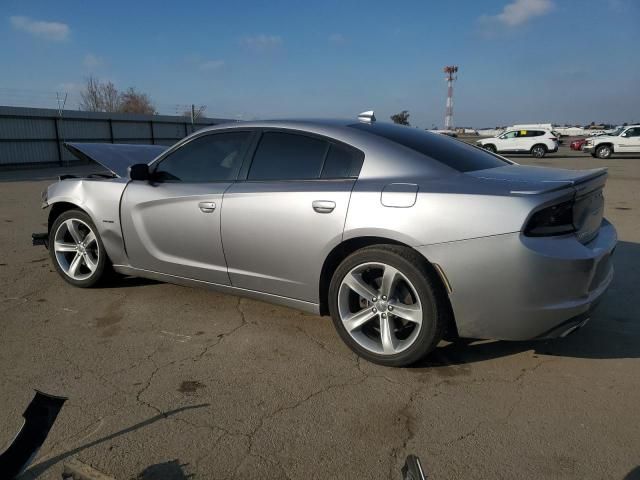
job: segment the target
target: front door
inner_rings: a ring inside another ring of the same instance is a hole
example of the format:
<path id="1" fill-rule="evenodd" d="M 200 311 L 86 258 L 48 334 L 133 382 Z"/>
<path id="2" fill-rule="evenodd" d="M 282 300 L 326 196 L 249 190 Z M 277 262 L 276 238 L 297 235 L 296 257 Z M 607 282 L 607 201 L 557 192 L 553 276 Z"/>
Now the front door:
<path id="1" fill-rule="evenodd" d="M 230 279 L 233 286 L 316 303 L 319 295 L 319 280 L 323 263 L 330 251 L 341 242 L 350 195 L 363 161 L 362 151 L 324 138 L 283 131 L 267 131 L 262 134 L 245 181 L 238 181 L 225 192 L 222 215 L 222 236 Z"/>
<path id="2" fill-rule="evenodd" d="M 151 166 L 151 181 L 131 181 L 125 189 L 121 205 L 123 234 L 127 253 L 131 266 L 145 270 L 220 284 L 229 284 L 220 232 L 220 215 L 224 192 L 235 182 L 251 133 L 243 131 L 228 131 L 220 133 L 209 133 L 193 138 L 169 153 Z"/>
<path id="3" fill-rule="evenodd" d="M 614 151 L 618 153 L 640 153 L 640 127 L 631 127 L 621 134 L 620 136 L 616 137 L 616 143 L 614 147 Z"/>
<path id="4" fill-rule="evenodd" d="M 517 150 L 517 131 L 510 131 L 506 132 L 497 138 L 496 143 L 496 147 L 498 152 L 512 152 Z"/>

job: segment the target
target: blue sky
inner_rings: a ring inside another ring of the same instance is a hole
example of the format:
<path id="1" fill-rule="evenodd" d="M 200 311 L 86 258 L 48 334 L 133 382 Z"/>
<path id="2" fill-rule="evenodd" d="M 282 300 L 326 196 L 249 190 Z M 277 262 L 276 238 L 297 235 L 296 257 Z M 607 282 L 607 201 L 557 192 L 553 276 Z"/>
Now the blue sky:
<path id="1" fill-rule="evenodd" d="M 73 107 L 83 80 L 90 74 L 115 83 L 121 90 L 131 85 L 149 94 L 163 114 L 177 110 L 175 104 L 206 104 L 208 115 L 243 118 L 308 117 L 353 117 L 360 111 L 373 108 L 380 119 L 407 108 L 413 124 L 424 128 L 443 124 L 446 88 L 442 67 L 451 64 L 459 65 L 459 77 L 454 88 L 455 125 L 484 126 L 531 122 L 640 121 L 640 2 L 636 0 L 530 0 L 359 2 L 345 0 L 246 2 L 175 2 L 112 1 L 106 2 L 2 0 L 0 27 L 0 104 L 45 101 L 53 107 L 56 91 L 69 91 Z"/>

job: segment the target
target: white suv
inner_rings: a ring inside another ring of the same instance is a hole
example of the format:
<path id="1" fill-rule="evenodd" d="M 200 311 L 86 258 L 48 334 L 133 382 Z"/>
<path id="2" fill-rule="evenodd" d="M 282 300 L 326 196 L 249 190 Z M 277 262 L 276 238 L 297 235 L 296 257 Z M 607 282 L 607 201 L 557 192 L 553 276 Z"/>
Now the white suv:
<path id="1" fill-rule="evenodd" d="M 630 125 L 632 126 L 621 127 L 612 133 L 606 135 L 602 135 L 587 139 L 583 147 L 583 151 L 591 153 L 592 156 L 604 159 L 609 158 L 614 153 L 640 153 L 640 125 Z"/>
<path id="2" fill-rule="evenodd" d="M 540 129 L 516 129 L 510 128 L 498 136 L 484 139 L 477 141 L 478 145 L 492 152 L 505 153 L 528 153 L 537 158 L 543 158 L 547 153 L 558 151 L 558 139 L 551 131 Z"/>

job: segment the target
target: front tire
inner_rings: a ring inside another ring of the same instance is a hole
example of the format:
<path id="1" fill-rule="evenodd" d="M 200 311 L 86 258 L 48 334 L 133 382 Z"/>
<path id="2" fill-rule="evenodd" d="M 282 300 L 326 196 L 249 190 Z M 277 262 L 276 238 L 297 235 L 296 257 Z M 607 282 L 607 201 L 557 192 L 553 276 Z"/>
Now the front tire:
<path id="1" fill-rule="evenodd" d="M 610 158 L 612 153 L 612 149 L 611 146 L 607 145 L 600 145 L 596 150 L 596 156 L 601 159 L 606 159 Z"/>
<path id="2" fill-rule="evenodd" d="M 497 153 L 497 149 L 496 149 L 495 145 L 491 144 L 488 144 L 483 147 L 488 151 L 492 153 Z"/>
<path id="3" fill-rule="evenodd" d="M 534 145 L 531 150 L 531 155 L 536 158 L 542 158 L 546 155 L 547 151 L 547 149 L 545 145 L 539 144 L 538 145 Z"/>
<path id="4" fill-rule="evenodd" d="M 105 249 L 97 230 L 90 217 L 84 211 L 73 209 L 64 212 L 56 218 L 51 227 L 49 234 L 49 252 L 54 265 L 57 271 L 63 279 L 74 286 L 86 288 L 94 286 L 104 278 L 110 265 Z"/>
<path id="5" fill-rule="evenodd" d="M 415 252 L 405 247 L 382 245 L 361 249 L 348 256 L 337 268 L 332 278 L 329 289 L 329 309 L 336 329 L 343 340 L 355 353 L 369 361 L 387 366 L 400 367 L 411 365 L 424 357 L 434 349 L 443 336 L 449 313 L 444 291 L 434 279 L 423 258 Z"/>

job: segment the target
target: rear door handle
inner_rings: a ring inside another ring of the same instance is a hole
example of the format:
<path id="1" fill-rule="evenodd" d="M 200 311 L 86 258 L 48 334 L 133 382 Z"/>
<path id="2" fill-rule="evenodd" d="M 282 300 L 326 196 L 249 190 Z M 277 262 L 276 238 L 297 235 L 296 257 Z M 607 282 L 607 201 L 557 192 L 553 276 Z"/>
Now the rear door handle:
<path id="1" fill-rule="evenodd" d="M 316 200 L 312 202 L 313 209 L 318 213 L 330 213 L 334 210 L 336 205 L 334 201 L 324 200 Z"/>
<path id="2" fill-rule="evenodd" d="M 216 202 L 212 202 L 208 201 L 210 202 L 199 202 L 198 206 L 203 213 L 211 213 L 215 210 L 216 206 Z"/>

